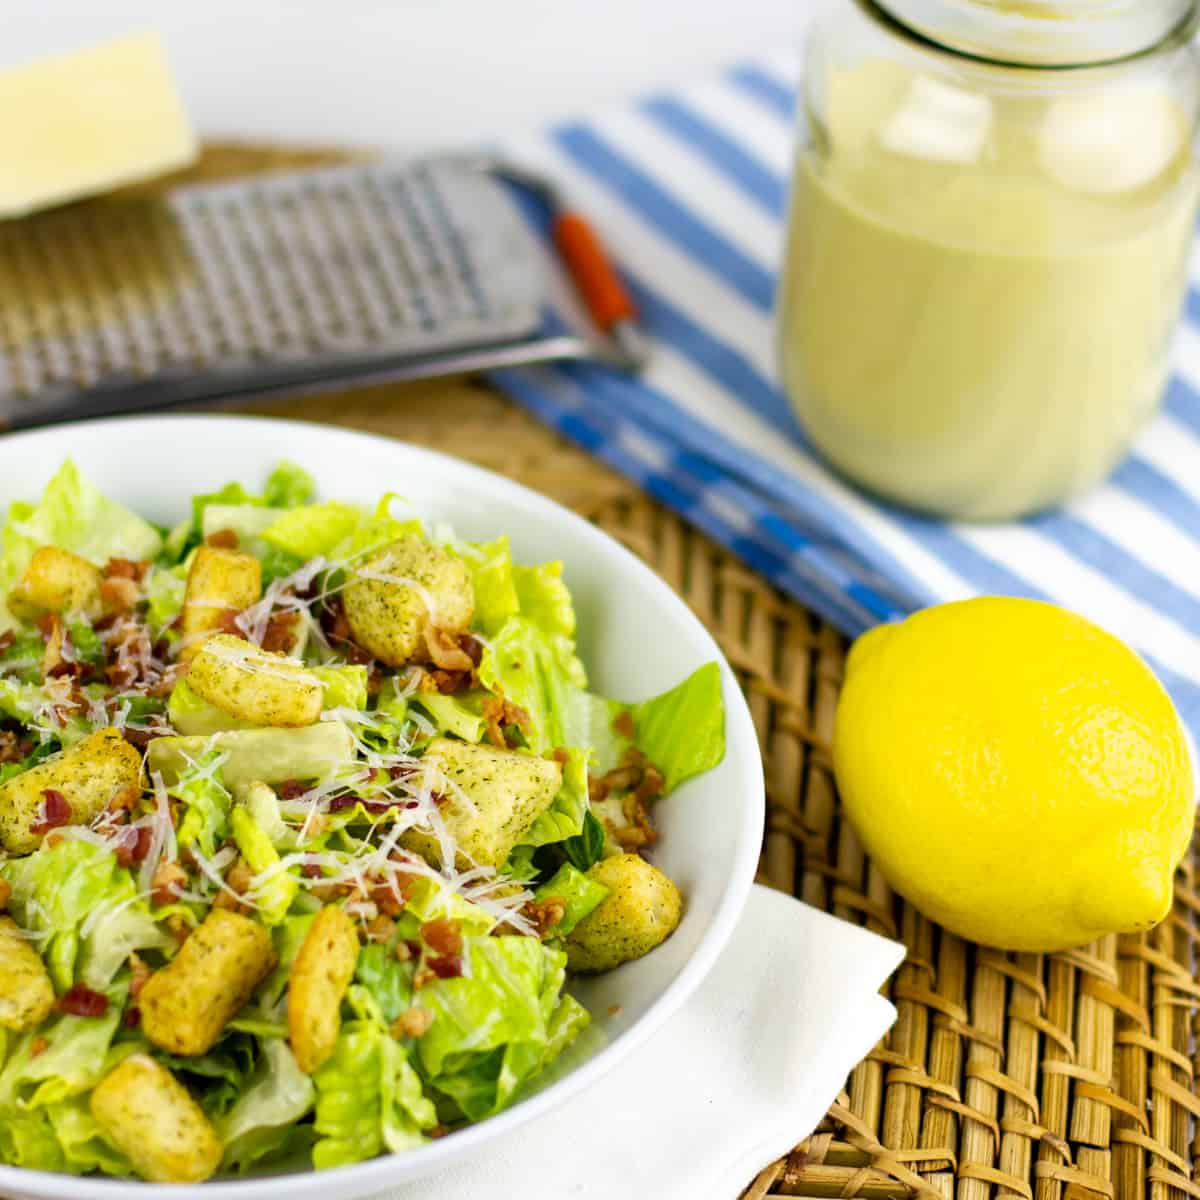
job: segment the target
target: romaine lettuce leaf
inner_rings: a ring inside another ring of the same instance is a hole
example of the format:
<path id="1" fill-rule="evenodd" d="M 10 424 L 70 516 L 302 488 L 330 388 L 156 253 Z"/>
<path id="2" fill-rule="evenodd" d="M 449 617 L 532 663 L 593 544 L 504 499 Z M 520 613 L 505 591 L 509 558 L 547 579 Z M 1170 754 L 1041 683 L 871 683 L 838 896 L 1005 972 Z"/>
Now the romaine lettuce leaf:
<path id="1" fill-rule="evenodd" d="M 299 889 L 299 879 L 293 871 L 282 867 L 280 857 L 266 831 L 260 827 L 249 809 L 241 804 L 231 810 L 230 821 L 233 835 L 240 854 L 256 877 L 254 895 L 258 916 L 267 927 L 278 924 L 284 919 Z"/>
<path id="2" fill-rule="evenodd" d="M 264 484 L 263 503 L 272 508 L 294 508 L 308 503 L 314 497 L 316 489 L 314 480 L 310 473 L 298 465 L 287 460 L 280 460 L 272 470 Z"/>
<path id="3" fill-rule="evenodd" d="M 168 721 L 179 734 L 187 736 L 208 735 L 222 730 L 257 728 L 253 723 L 231 715 L 197 694 L 183 677 L 174 684 L 168 703 Z"/>
<path id="4" fill-rule="evenodd" d="M 314 1105 L 315 1091 L 312 1080 L 300 1070 L 287 1043 L 280 1039 L 260 1040 L 258 1062 L 235 1104 L 217 1123 L 217 1131 L 225 1146 L 225 1164 L 242 1169 L 279 1151 L 290 1134 L 292 1126 L 303 1118 Z"/>
<path id="5" fill-rule="evenodd" d="M 485 648 L 478 672 L 484 686 L 523 708 L 529 716 L 531 724 L 526 736 L 530 748 L 539 755 L 572 744 L 567 740 L 565 719 L 574 692 L 586 687 L 586 676 L 569 637 L 557 632 L 547 632 L 522 615 L 509 619 Z"/>
<path id="6" fill-rule="evenodd" d="M 384 1021 L 390 1024 L 413 1003 L 412 983 L 415 967 L 413 960 L 399 961 L 394 954 L 392 944 L 370 943 L 361 948 L 355 970 L 355 981 L 367 990 L 378 1007 Z"/>
<path id="7" fill-rule="evenodd" d="M 28 1110 L 50 1105 L 92 1089 L 115 1063 L 109 1054 L 113 1039 L 122 1021 L 122 1008 L 129 988 L 125 979 L 103 990 L 109 1001 L 105 1015 L 98 1017 L 62 1015 L 52 1018 L 20 1039 L 0 1072 L 0 1124 L 6 1119 L 4 1115 L 19 1109 Z M 115 1051 L 118 1058 L 129 1051 Z"/>
<path id="8" fill-rule="evenodd" d="M 563 563 L 556 561 L 537 566 L 513 565 L 513 578 L 518 598 L 520 614 L 548 635 L 573 639 L 576 632 L 576 620 L 572 598 L 562 578 Z"/>
<path id="9" fill-rule="evenodd" d="M 394 1153 L 422 1143 L 422 1131 L 432 1128 L 438 1119 L 432 1103 L 423 1093 L 421 1081 L 409 1060 L 407 1050 L 374 1020 L 359 1019 L 345 1023 L 332 1056 L 312 1077 L 317 1090 L 315 1128 L 320 1137 L 313 1149 L 313 1165 L 321 1170 L 374 1157 L 386 1148 Z"/>
<path id="10" fill-rule="evenodd" d="M 361 508 L 335 501 L 293 508 L 277 516 L 274 521 L 261 530 L 260 536 L 264 542 L 303 561 L 320 555 L 326 556 L 360 526 L 366 517 Z"/>
<path id="11" fill-rule="evenodd" d="M 664 773 L 665 792 L 669 792 L 682 782 L 719 764 L 724 755 L 724 712 L 719 664 L 712 662 L 701 667 L 671 690 L 633 705 L 578 692 L 571 695 L 566 723 L 569 743 L 589 746 L 594 753 L 593 768 L 600 775 L 617 766 L 628 747 L 635 746 Z M 634 736 L 632 740 L 623 735 L 615 725 L 624 713 L 630 714 Z"/>
<path id="12" fill-rule="evenodd" d="M 30 1111 L 14 1111 L 0 1116 L 0 1162 L 35 1170 L 62 1172 L 70 1170 L 58 1137 L 46 1109 Z"/>
<path id="13" fill-rule="evenodd" d="M 161 535 L 151 524 L 108 497 L 82 476 L 72 461 L 67 460 L 46 486 L 38 505 L 15 501 L 9 506 L 0 556 L 0 630 L 17 624 L 3 601 L 18 580 L 36 549 L 44 545 L 57 545 L 101 566 L 114 556 L 133 560 L 154 559 L 162 545 Z"/>
<path id="14" fill-rule="evenodd" d="M 470 544 L 455 548 L 471 570 L 475 602 L 475 623 L 487 637 L 493 636 L 503 625 L 507 619 L 520 613 L 520 604 L 513 575 L 513 564 L 507 536 L 503 536 L 487 544 Z"/>
<path id="15" fill-rule="evenodd" d="M 471 936 L 464 939 L 465 973 L 457 978 L 432 980 L 418 992 L 418 1004 L 434 1013 L 431 1027 L 416 1044 L 420 1071 L 436 1091 L 453 1102 L 472 1121 L 497 1113 L 512 1101 L 520 1087 L 539 1071 L 547 1052 L 551 1023 L 558 1006 L 565 973 L 566 955 L 531 938 L 510 936 L 485 937 Z"/>
<path id="16" fill-rule="evenodd" d="M 368 704 L 368 670 L 364 665 L 347 664 L 331 666 L 312 666 L 307 669 L 322 682 L 324 691 L 323 708 L 327 710 L 336 708 L 365 709 Z"/>
<path id="17" fill-rule="evenodd" d="M 535 891 L 535 899 L 541 902 L 553 896 L 561 899 L 567 908 L 561 922 L 553 927 L 552 934 L 556 937 L 565 937 L 609 895 L 611 889 L 595 880 L 591 879 L 570 863 L 564 863 L 552 877 L 540 885 Z"/>
<path id="18" fill-rule="evenodd" d="M 572 748 L 565 751 L 566 759 L 563 765 L 563 782 L 552 804 L 522 836 L 521 843 L 536 846 L 563 841 L 581 833 L 588 808 L 588 759 L 585 749 Z"/>
<path id="19" fill-rule="evenodd" d="M 153 919 L 131 873 L 118 865 L 112 850 L 81 840 L 66 838 L 53 845 L 45 844 L 31 855 L 7 861 L 0 869 L 13 891 L 8 905 L 21 926 L 37 936 L 40 951 L 58 991 L 63 992 L 77 980 L 96 990 L 106 990 L 133 951 L 174 949 L 174 940 Z"/>
<path id="20" fill-rule="evenodd" d="M 86 1097 L 80 1096 L 49 1106 L 44 1110 L 63 1154 L 65 1170 L 76 1175 L 98 1171 L 115 1176 L 129 1176 L 134 1173 L 128 1161 L 108 1140 L 106 1135 L 90 1112 Z"/>
<path id="21" fill-rule="evenodd" d="M 412 696 L 409 702 L 424 711 L 433 723 L 436 732 L 449 734 L 471 743 L 479 743 L 483 738 L 487 725 L 482 716 L 482 698 L 479 694 L 447 695 L 435 692 L 421 692 Z"/>
<path id="22" fill-rule="evenodd" d="M 178 828 L 178 843 L 181 848 L 195 848 L 206 858 L 211 858 L 222 840 L 228 835 L 232 797 L 224 784 L 221 769 L 221 757 L 216 751 L 209 751 L 188 763 L 180 773 L 171 790 L 183 803 L 183 815 Z"/>

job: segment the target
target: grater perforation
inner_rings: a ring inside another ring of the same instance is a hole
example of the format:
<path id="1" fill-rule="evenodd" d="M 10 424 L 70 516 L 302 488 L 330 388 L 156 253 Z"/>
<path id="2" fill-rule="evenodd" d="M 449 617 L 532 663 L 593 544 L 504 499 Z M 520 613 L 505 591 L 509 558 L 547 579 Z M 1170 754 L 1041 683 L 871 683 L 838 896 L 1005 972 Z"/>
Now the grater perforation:
<path id="1" fill-rule="evenodd" d="M 0 225 L 0 423 L 16 425 L 228 396 L 331 386 L 357 379 L 409 378 L 480 367 L 599 353 L 599 341 L 591 330 L 543 333 L 542 316 L 550 291 L 549 258 L 532 235 L 497 168 L 459 159 L 434 159 L 414 163 L 372 162 L 177 188 L 157 196 L 138 190 Z"/>

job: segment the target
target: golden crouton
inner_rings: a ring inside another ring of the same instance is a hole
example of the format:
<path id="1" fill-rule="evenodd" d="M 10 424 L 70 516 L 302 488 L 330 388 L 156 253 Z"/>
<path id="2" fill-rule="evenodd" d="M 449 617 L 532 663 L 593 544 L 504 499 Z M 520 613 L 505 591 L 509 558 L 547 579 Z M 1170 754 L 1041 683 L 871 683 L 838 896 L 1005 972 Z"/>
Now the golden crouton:
<path id="1" fill-rule="evenodd" d="M 207 1052 L 262 979 L 273 969 L 275 962 L 270 936 L 265 928 L 255 920 L 226 909 L 213 909 L 183 944 L 175 958 L 147 981 L 139 995 L 143 1032 L 151 1042 L 178 1055 L 193 1056 Z"/>
<path id="2" fill-rule="evenodd" d="M 470 573 L 465 563 L 445 551 L 412 535 L 392 544 L 353 573 L 343 592 L 345 614 L 355 641 L 382 662 L 396 667 L 405 664 L 422 648 L 425 625 L 429 624 L 450 633 L 466 630 L 474 613 L 474 593 Z"/>
<path id="3" fill-rule="evenodd" d="M 0 785 L 0 846 L 14 854 L 30 853 L 40 845 L 44 832 L 35 832 L 47 789 L 60 793 L 70 808 L 69 824 L 86 824 L 105 808 L 116 793 L 131 786 L 141 787 L 142 757 L 115 728 L 105 728 L 91 734 L 66 751 L 51 757 Z"/>
<path id="4" fill-rule="evenodd" d="M 36 1027 L 49 1015 L 55 1004 L 55 995 L 51 981 L 39 953 L 9 916 L 0 916 L 0 1027 L 22 1032 Z"/>
<path id="5" fill-rule="evenodd" d="M 187 685 L 204 700 L 239 719 L 265 726 L 310 726 L 319 719 L 323 704 L 324 690 L 321 680 L 296 661 L 261 649 L 246 640 L 226 634 L 215 634 L 204 640 L 193 655 L 187 677 Z"/>
<path id="6" fill-rule="evenodd" d="M 191 763 L 211 749 L 224 756 L 221 768 L 224 784 L 232 790 L 256 782 L 276 784 L 289 780 L 322 779 L 354 757 L 354 738 L 347 726 L 335 720 L 299 728 L 251 729 L 224 731 L 209 735 L 172 736 L 153 739 L 147 750 L 147 767 L 153 773 L 160 773 L 169 786 Z"/>
<path id="7" fill-rule="evenodd" d="M 611 893 L 567 936 L 565 947 L 570 969 L 579 972 L 601 972 L 644 955 L 664 941 L 677 928 L 682 912 L 682 898 L 677 887 L 667 876 L 635 854 L 625 853 L 603 859 L 588 870 L 587 876 L 609 888 Z"/>
<path id="8" fill-rule="evenodd" d="M 224 1151 L 220 1140 L 201 1108 L 170 1071 L 148 1055 L 136 1052 L 123 1060 L 94 1089 L 90 1098 L 90 1110 L 98 1124 L 144 1180 L 165 1183 L 196 1183 L 208 1179 L 218 1168 Z"/>
<path id="9" fill-rule="evenodd" d="M 438 810 L 457 846 L 463 864 L 502 866 L 526 830 L 551 805 L 562 783 L 562 768 L 558 762 L 526 754 L 442 738 L 433 739 L 422 759 L 424 785 L 445 798 Z M 402 844 L 436 865 L 440 862 L 439 843 L 432 830 L 422 827 L 409 830 L 401 838 Z"/>
<path id="10" fill-rule="evenodd" d="M 227 549 L 203 545 L 196 550 L 189 569 L 181 618 L 181 660 L 188 661 L 193 657 L 206 636 L 220 629 L 227 610 L 241 610 L 258 601 L 261 595 L 261 563 L 254 556 Z"/>
<path id="11" fill-rule="evenodd" d="M 341 1000 L 353 976 L 359 951 L 357 931 L 351 918 L 338 906 L 323 907 L 313 921 L 295 958 L 290 979 L 287 1003 L 289 1038 L 296 1060 L 302 1071 L 312 1074 L 332 1055 L 339 1034 Z"/>
<path id="12" fill-rule="evenodd" d="M 9 604 L 14 614 L 29 619 L 45 612 L 60 613 L 81 613 L 93 619 L 101 612 L 101 571 L 89 561 L 73 553 L 55 546 L 42 546 L 35 551 L 20 580 L 9 596 Z"/>

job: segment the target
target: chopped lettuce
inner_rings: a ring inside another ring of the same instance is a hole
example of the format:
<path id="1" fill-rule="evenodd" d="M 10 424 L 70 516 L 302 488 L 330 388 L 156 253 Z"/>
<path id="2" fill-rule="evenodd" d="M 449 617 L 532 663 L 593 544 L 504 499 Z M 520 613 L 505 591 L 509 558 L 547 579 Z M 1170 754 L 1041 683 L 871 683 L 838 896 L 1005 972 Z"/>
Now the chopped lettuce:
<path id="1" fill-rule="evenodd" d="M 485 648 L 478 672 L 484 686 L 501 695 L 525 710 L 531 721 L 526 735 L 530 748 L 541 755 L 568 744 L 564 716 L 568 710 L 572 693 L 586 687 L 586 676 L 570 639 L 560 633 L 546 632 L 522 615 L 509 619 Z"/>
<path id="2" fill-rule="evenodd" d="M 393 943 L 369 943 L 360 950 L 355 972 L 356 983 L 367 990 L 378 1007 L 384 1021 L 390 1024 L 413 1003 L 412 983 L 415 967 L 413 960 L 400 961 L 395 955 Z M 408 931 L 413 936 L 420 932 L 418 927 Z"/>
<path id="3" fill-rule="evenodd" d="M 417 1044 L 419 1066 L 432 1087 L 472 1121 L 500 1112 L 544 1065 L 565 973 L 566 955 L 531 938 L 510 936 L 470 936 L 463 940 L 466 969 L 461 977 L 434 980 L 420 989 L 419 1004 L 433 1013 L 433 1023 Z"/>
<path id="4" fill-rule="evenodd" d="M 243 1170 L 264 1158 L 271 1157 L 287 1145 L 295 1124 L 308 1114 L 314 1104 L 315 1092 L 312 1080 L 300 1070 L 287 1043 L 279 1039 L 264 1039 L 259 1042 L 260 1053 L 254 1072 L 244 1083 L 236 1102 L 217 1123 L 217 1129 L 225 1147 L 225 1164 Z"/>
<path id="5" fill-rule="evenodd" d="M 486 723 L 481 715 L 483 699 L 475 694 L 457 695 L 445 695 L 434 692 L 422 692 L 411 697 L 411 703 L 425 712 L 432 722 L 436 733 L 445 733 L 475 744 L 482 740 L 486 729 Z"/>
<path id="6" fill-rule="evenodd" d="M 114 1064 L 113 1054 L 118 1058 L 129 1051 L 112 1048 L 113 1039 L 120 1025 L 128 984 L 123 981 L 104 990 L 109 1002 L 105 1013 L 98 1017 L 59 1015 L 21 1037 L 0 1072 L 0 1124 L 14 1110 L 40 1108 L 86 1092 L 93 1088 Z"/>
<path id="7" fill-rule="evenodd" d="M 327 710 L 338 708 L 361 710 L 366 708 L 368 703 L 368 671 L 364 665 L 347 664 L 335 666 L 315 666 L 308 668 L 322 683 L 324 691 L 323 708 Z"/>
<path id="8" fill-rule="evenodd" d="M 85 1097 L 78 1096 L 46 1107 L 45 1112 L 54 1136 L 57 1140 L 64 1159 L 63 1169 L 72 1174 L 85 1174 L 98 1171 L 115 1176 L 128 1176 L 133 1174 L 132 1168 L 126 1158 L 113 1146 L 91 1113 Z"/>
<path id="9" fill-rule="evenodd" d="M 213 857 L 218 846 L 228 834 L 232 798 L 224 783 L 222 771 L 222 756 L 213 749 L 188 760 L 175 779 L 172 791 L 183 803 L 183 813 L 178 830 L 178 843 L 181 848 L 198 850 L 206 859 Z"/>
<path id="10" fill-rule="evenodd" d="M 565 903 L 565 916 L 552 930 L 554 937 L 565 937 L 609 895 L 609 888 L 595 880 L 591 879 L 570 863 L 564 863 L 552 877 L 540 885 L 534 893 L 536 901 L 544 901 L 551 897 L 556 897 Z"/>
<path id="11" fill-rule="evenodd" d="M 460 547 L 459 552 L 470 567 L 475 598 L 475 622 L 486 636 L 493 636 L 503 625 L 507 619 L 520 613 L 520 603 L 513 575 L 513 567 L 508 538 L 503 536 L 490 543 Z"/>
<path id="12" fill-rule="evenodd" d="M 280 923 L 286 915 L 299 889 L 299 880 L 294 872 L 283 867 L 279 856 L 268 834 L 256 821 L 249 809 L 241 804 L 232 809 L 230 820 L 233 835 L 240 854 L 256 877 L 253 895 L 259 919 L 269 927 Z"/>
<path id="13" fill-rule="evenodd" d="M 581 833 L 588 808 L 588 761 L 586 750 L 573 748 L 565 751 L 566 758 L 563 767 L 563 782 L 552 804 L 522 836 L 522 843 L 537 846 L 565 840 Z"/>
<path id="14" fill-rule="evenodd" d="M 139 891 L 129 871 L 118 866 L 113 851 L 81 839 L 65 838 L 53 845 L 43 844 L 35 853 L 0 863 L 0 875 L 13 889 L 8 907 L 19 924 L 34 936 L 57 991 L 66 991 L 78 978 L 100 991 L 110 983 L 132 950 L 163 949 L 173 945 L 150 917 L 144 901 L 135 899 Z"/>
<path id="15" fill-rule="evenodd" d="M 114 556 L 135 560 L 154 559 L 163 544 L 160 534 L 151 524 L 118 503 L 109 499 L 82 475 L 69 459 L 48 483 L 38 504 L 15 501 L 10 504 L 3 532 L 3 550 L 0 554 L 0 629 L 11 628 L 17 623 L 6 607 L 5 598 L 19 580 L 35 550 L 44 545 L 57 545 L 101 566 Z"/>
<path id="16" fill-rule="evenodd" d="M 334 548 L 352 534 L 364 520 L 364 512 L 355 506 L 333 501 L 294 508 L 279 515 L 260 532 L 264 542 L 303 561 L 319 556 L 328 556 Z"/>
<path id="17" fill-rule="evenodd" d="M 396 1153 L 424 1142 L 423 1132 L 438 1123 L 433 1103 L 423 1094 L 421 1080 L 411 1063 L 406 1049 L 375 1020 L 362 1018 L 344 1024 L 333 1055 L 312 1077 L 317 1091 L 315 1128 L 320 1138 L 313 1148 L 313 1163 L 319 1170 L 375 1157 L 385 1149 Z"/>

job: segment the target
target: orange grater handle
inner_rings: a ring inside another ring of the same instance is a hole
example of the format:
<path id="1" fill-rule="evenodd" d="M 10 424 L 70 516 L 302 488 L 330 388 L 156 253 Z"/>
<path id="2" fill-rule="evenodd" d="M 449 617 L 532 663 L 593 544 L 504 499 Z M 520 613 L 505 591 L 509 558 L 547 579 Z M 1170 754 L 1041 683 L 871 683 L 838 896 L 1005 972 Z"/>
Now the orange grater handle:
<path id="1" fill-rule="evenodd" d="M 564 210 L 555 217 L 552 230 L 554 242 L 592 318 L 602 331 L 609 332 L 622 321 L 637 320 L 636 308 L 616 272 L 600 240 L 588 222 L 579 214 Z"/>

